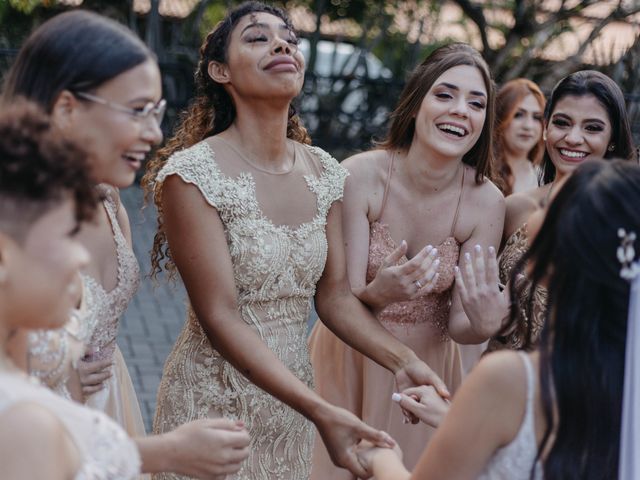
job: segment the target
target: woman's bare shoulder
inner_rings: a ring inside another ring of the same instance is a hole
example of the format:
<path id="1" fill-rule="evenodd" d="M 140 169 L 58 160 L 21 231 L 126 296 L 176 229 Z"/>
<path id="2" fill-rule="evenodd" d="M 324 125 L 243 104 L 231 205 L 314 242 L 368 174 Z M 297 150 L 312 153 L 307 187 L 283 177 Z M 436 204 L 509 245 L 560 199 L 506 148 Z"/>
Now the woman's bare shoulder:
<path id="1" fill-rule="evenodd" d="M 504 238 L 508 238 L 519 228 L 525 223 L 533 212 L 540 208 L 541 194 L 542 193 L 540 188 L 530 190 L 510 195 L 506 199 L 506 208 L 505 221 Z"/>

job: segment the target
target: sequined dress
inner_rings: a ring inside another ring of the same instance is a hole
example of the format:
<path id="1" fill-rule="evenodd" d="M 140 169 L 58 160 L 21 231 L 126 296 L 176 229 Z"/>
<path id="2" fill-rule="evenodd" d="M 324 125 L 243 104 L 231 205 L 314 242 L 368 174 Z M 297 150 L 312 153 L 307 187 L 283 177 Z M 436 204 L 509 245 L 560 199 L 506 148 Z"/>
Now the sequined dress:
<path id="1" fill-rule="evenodd" d="M 102 413 L 88 408 L 61 397 L 43 386 L 28 380 L 25 375 L 3 372 L 0 375 L 0 413 L 14 406 L 24 403 L 37 404 L 51 413 L 61 422 L 78 451 L 80 456 L 80 468 L 73 480 L 132 480 L 140 471 L 140 458 L 136 445 L 115 422 Z"/>
<path id="2" fill-rule="evenodd" d="M 341 199 L 346 172 L 330 155 L 317 148 L 295 144 L 296 166 L 293 172 L 307 196 L 272 190 L 269 195 L 287 194 L 296 197 L 295 209 L 299 209 L 308 197 L 313 218 L 295 227 L 275 223 L 263 214 L 266 205 L 258 201 L 255 179 L 260 173 L 242 170 L 236 177 L 222 172 L 217 160 L 225 155 L 226 145 L 213 136 L 214 147 L 205 141 L 171 156 L 157 176 L 156 196 L 163 181 L 170 175 L 177 175 L 185 182 L 196 186 L 208 204 L 216 209 L 223 224 L 233 267 L 239 312 L 243 321 L 253 329 L 276 355 L 299 379 L 312 388 L 313 379 L 306 341 L 307 320 L 316 284 L 323 271 L 327 255 L 326 218 L 333 201 Z M 190 305 L 186 322 L 166 362 L 159 390 L 153 431 L 160 434 L 196 418 L 225 417 L 243 420 L 251 436 L 250 454 L 239 473 L 226 478 L 237 480 L 306 480 L 309 475 L 314 428 L 303 416 L 254 385 L 213 349 Z M 182 478 L 164 474 L 156 477 L 164 479 Z"/>
<path id="3" fill-rule="evenodd" d="M 505 349 L 517 350 L 521 348 L 525 339 L 527 322 L 529 322 L 528 306 L 525 300 L 529 297 L 530 287 L 529 282 L 522 277 L 516 285 L 521 292 L 518 303 L 521 313 L 521 320 L 509 334 L 493 338 L 489 342 L 487 352 Z M 527 225 L 523 224 L 507 240 L 499 259 L 499 270 L 500 282 L 506 285 L 509 280 L 513 269 L 528 249 L 527 230 Z M 538 284 L 534 292 L 531 318 L 533 319 L 532 342 L 536 343 L 544 324 L 544 316 L 547 299 L 547 290 Z"/>
<path id="4" fill-rule="evenodd" d="M 408 468 L 413 468 L 434 432 L 432 428 L 423 424 L 413 425 L 403 423 L 403 416 L 400 408 L 391 402 L 391 394 L 396 391 L 393 374 L 345 344 L 320 322 L 316 322 L 309 341 L 317 391 L 323 398 L 354 413 L 369 425 L 387 432 L 397 441 L 403 452 L 403 461 Z M 461 186 L 460 195 L 448 237 L 437 246 L 440 261 L 438 281 L 433 291 L 425 294 L 414 300 L 391 304 L 378 313 L 377 317 L 381 324 L 397 338 L 412 349 L 445 383 L 453 394 L 462 380 L 462 367 L 458 345 L 451 340 L 447 332 L 455 265 L 458 261 L 460 245 L 454 237 L 454 233 L 463 191 Z M 387 225 L 377 220 L 370 224 L 369 246 L 366 282 L 371 282 L 387 256 L 398 246 L 391 236 Z M 354 478 L 347 470 L 339 469 L 333 465 L 322 442 L 316 440 L 311 478 L 315 480 L 338 479 L 350 480 Z M 390 166 L 379 220 L 383 217 L 392 169 Z M 399 263 L 408 261 L 405 255 Z"/>
<path id="5" fill-rule="evenodd" d="M 116 343 L 116 337 L 118 332 L 119 320 L 137 290 L 140 276 L 139 265 L 133 252 L 122 232 L 117 219 L 117 203 L 107 189 L 106 198 L 103 203 L 114 235 L 118 265 L 117 272 L 117 283 L 114 289 L 107 292 L 100 283 L 86 273 L 81 275 L 83 281 L 85 310 L 81 320 L 86 324 L 89 332 L 88 346 L 94 350 L 93 360 L 111 359 L 113 363 L 112 376 L 106 381 L 103 389 L 86 398 L 86 405 L 106 413 L 120 424 L 131 437 L 142 436 L 146 433 L 135 390 L 122 355 Z"/>

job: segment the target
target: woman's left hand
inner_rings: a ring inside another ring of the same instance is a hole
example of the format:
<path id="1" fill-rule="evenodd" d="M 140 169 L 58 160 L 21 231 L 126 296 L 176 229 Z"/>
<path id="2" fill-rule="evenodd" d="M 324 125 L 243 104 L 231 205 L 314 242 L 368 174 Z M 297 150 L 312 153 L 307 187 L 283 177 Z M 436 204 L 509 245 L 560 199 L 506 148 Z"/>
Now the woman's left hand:
<path id="1" fill-rule="evenodd" d="M 477 245 L 474 248 L 473 259 L 470 253 L 465 253 L 462 267 L 455 266 L 455 280 L 463 308 L 474 331 L 485 338 L 489 338 L 498 332 L 509 313 L 509 293 L 506 288 L 502 287 L 499 281 L 498 264 L 494 247 L 489 247 L 486 260 L 481 246 Z"/>

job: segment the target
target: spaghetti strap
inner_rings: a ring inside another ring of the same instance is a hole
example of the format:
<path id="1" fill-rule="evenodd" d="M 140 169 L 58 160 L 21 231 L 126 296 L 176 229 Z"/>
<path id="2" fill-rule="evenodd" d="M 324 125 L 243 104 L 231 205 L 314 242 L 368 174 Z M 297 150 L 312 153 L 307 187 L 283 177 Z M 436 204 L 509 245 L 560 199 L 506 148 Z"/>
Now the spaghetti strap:
<path id="1" fill-rule="evenodd" d="M 391 156 L 384 190 L 381 209 L 378 217 L 378 221 L 380 221 L 382 217 L 385 208 L 389 190 L 392 171 L 393 166 L 396 155 L 396 152 L 394 151 Z"/>
<path id="2" fill-rule="evenodd" d="M 464 191 L 465 167 L 463 163 L 462 168 L 462 174 L 460 194 L 459 197 L 454 216 L 451 228 L 450 237 L 456 237 L 454 235 L 460 208 L 462 201 Z"/>

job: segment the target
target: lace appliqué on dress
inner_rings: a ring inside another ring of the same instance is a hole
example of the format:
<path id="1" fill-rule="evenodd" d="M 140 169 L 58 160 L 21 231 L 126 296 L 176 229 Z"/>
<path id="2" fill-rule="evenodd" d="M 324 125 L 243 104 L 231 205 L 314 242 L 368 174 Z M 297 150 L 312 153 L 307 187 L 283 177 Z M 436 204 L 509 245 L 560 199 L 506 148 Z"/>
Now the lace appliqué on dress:
<path id="1" fill-rule="evenodd" d="M 316 284 L 323 272 L 327 254 L 326 217 L 332 203 L 342 198 L 346 170 L 324 151 L 313 147 L 306 147 L 321 163 L 322 175 L 305 175 L 307 186 L 316 196 L 317 211 L 313 219 L 295 228 L 274 224 L 263 215 L 256 197 L 254 178 L 245 171 L 235 178 L 224 176 L 215 161 L 215 153 L 205 141 L 192 147 L 173 155 L 159 173 L 157 179 L 156 195 L 161 194 L 161 184 L 170 175 L 176 174 L 185 182 L 195 185 L 209 204 L 216 209 L 223 223 L 233 267 L 240 315 L 274 353 L 299 379 L 312 388 L 313 381 L 306 340 L 307 320 Z M 240 472 L 228 479 L 246 479 L 303 480 L 309 477 L 312 445 L 314 436 L 313 425 L 298 413 L 255 386 L 213 349 L 190 306 L 187 321 L 166 363 L 158 395 L 158 402 L 154 425 L 154 432 L 165 432 L 193 419 L 208 417 L 229 417 L 244 420 L 251 436 L 250 455 Z M 181 478 L 173 475 L 159 475 L 162 479 Z"/>
<path id="2" fill-rule="evenodd" d="M 93 360 L 111 359 L 115 349 L 120 317 L 123 314 L 138 288 L 140 276 L 139 266 L 136 258 L 121 230 L 117 218 L 117 206 L 114 200 L 108 196 L 104 201 L 104 205 L 114 236 L 118 266 L 116 287 L 108 292 L 91 276 L 81 273 L 84 289 L 86 309 L 82 319 L 90 333 L 88 344 L 95 352 Z"/>
<path id="3" fill-rule="evenodd" d="M 531 291 L 530 282 L 525 278 L 521 278 L 516 286 L 520 294 L 518 301 L 521 314 L 520 320 L 512 332 L 504 336 L 491 339 L 488 346 L 487 351 L 493 351 L 506 348 L 514 350 L 520 349 L 524 343 L 528 324 L 532 322 L 531 339 L 534 345 L 536 344 L 543 326 L 547 300 L 547 290 L 538 284 L 533 294 L 532 316 L 530 320 L 528 313 L 529 306 L 525 300 L 529 298 Z M 525 223 L 511 235 L 507 241 L 499 259 L 499 275 L 501 283 L 505 284 L 509 281 L 512 270 L 528 249 L 527 232 L 527 227 Z"/>

